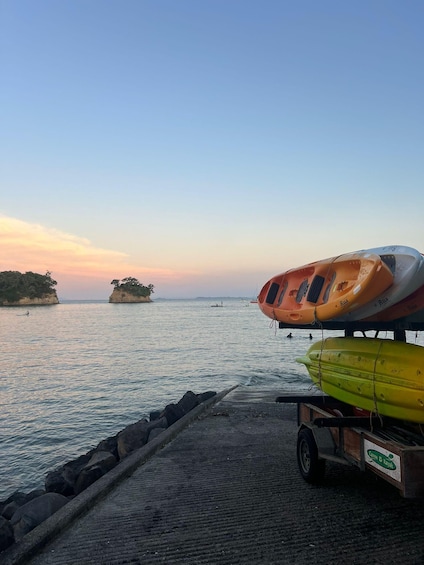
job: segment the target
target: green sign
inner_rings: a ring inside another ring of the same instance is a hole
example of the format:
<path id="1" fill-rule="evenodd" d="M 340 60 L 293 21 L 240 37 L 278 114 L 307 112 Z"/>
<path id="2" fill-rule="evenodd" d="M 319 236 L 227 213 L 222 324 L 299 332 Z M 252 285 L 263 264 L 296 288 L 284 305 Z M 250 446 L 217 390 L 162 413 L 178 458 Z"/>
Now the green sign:
<path id="1" fill-rule="evenodd" d="M 376 450 L 372 449 L 368 449 L 367 452 L 368 456 L 377 464 L 382 467 L 389 470 L 396 470 L 396 465 L 392 459 L 394 455 L 390 454 L 388 457 L 382 453 Z"/>

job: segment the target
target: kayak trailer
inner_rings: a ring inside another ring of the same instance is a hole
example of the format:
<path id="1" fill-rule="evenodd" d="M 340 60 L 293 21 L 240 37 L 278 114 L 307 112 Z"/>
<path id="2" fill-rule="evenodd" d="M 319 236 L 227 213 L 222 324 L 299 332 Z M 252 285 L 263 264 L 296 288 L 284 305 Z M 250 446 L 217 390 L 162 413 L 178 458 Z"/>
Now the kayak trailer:
<path id="1" fill-rule="evenodd" d="M 354 466 L 365 472 L 372 472 L 396 487 L 404 498 L 424 497 L 424 430 L 420 425 L 391 418 L 372 415 L 368 412 L 339 401 L 329 396 L 318 395 L 287 395 L 276 397 L 276 403 L 297 403 L 298 423 L 297 448 L 297 460 L 300 473 L 304 480 L 313 484 L 319 484 L 324 477 L 327 461 Z"/>

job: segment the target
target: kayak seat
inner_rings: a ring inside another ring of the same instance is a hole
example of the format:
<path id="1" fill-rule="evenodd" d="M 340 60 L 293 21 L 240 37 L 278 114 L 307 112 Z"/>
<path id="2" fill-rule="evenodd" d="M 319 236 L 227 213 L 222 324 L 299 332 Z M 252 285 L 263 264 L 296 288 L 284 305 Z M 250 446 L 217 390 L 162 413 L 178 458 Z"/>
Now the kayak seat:
<path id="1" fill-rule="evenodd" d="M 336 272 L 334 272 L 331 279 L 326 288 L 324 293 L 322 303 L 325 304 L 327 303 L 329 298 L 330 290 L 336 278 Z"/>
<path id="2" fill-rule="evenodd" d="M 307 295 L 307 300 L 308 302 L 317 303 L 324 284 L 325 278 L 319 275 L 316 275 L 311 283 L 309 291 Z"/>
<path id="3" fill-rule="evenodd" d="M 288 283 L 286 280 L 283 285 L 282 289 L 279 296 L 277 305 L 280 306 L 281 306 L 285 293 L 288 287 Z"/>
<path id="4" fill-rule="evenodd" d="M 280 287 L 278 283 L 274 282 L 273 282 L 270 287 L 266 298 L 266 303 L 269 304 L 273 304 L 277 295 L 278 291 Z"/>
<path id="5" fill-rule="evenodd" d="M 304 279 L 301 284 L 297 292 L 296 298 L 296 302 L 299 303 L 300 303 L 305 296 L 308 290 L 309 286 L 308 279 Z"/>
<path id="6" fill-rule="evenodd" d="M 396 258 L 395 256 L 391 254 L 386 254 L 388 255 L 380 255 L 380 256 L 382 260 L 388 267 L 394 276 L 396 272 Z"/>

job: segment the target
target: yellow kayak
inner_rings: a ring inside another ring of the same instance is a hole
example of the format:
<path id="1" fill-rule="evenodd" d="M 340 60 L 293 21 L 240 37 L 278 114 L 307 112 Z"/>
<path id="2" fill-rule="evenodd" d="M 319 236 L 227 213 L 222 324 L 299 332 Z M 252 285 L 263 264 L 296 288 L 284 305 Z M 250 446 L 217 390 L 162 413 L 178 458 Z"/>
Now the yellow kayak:
<path id="1" fill-rule="evenodd" d="M 313 382 L 326 394 L 349 404 L 380 415 L 418 423 L 424 423 L 424 347 L 403 342 L 386 339 L 350 337 L 336 337 L 316 342 L 309 349 L 306 355 L 296 360 L 306 366 Z"/>

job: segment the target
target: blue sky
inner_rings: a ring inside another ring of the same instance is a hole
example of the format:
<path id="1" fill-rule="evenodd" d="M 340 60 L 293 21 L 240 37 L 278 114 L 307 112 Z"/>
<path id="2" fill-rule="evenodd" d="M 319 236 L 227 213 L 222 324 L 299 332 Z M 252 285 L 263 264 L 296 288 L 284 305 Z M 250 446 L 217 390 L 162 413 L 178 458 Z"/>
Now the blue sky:
<path id="1" fill-rule="evenodd" d="M 358 249 L 388 245 L 408 245 L 424 252 L 423 236 L 424 124 L 422 101 L 424 97 L 424 3 L 416 1 L 341 1 L 167 0 L 36 0 L 0 0 L 0 47 L 1 51 L 0 128 L 0 270 L 52 271 L 62 298 L 108 298 L 111 279 L 134 276 L 145 284 L 155 284 L 156 297 L 254 296 L 271 276 L 310 261 Z"/>

